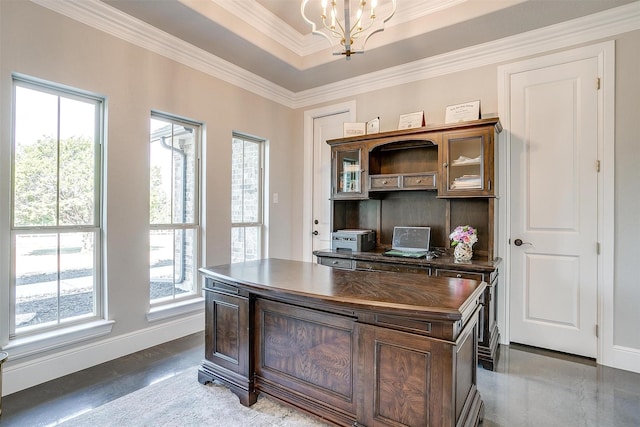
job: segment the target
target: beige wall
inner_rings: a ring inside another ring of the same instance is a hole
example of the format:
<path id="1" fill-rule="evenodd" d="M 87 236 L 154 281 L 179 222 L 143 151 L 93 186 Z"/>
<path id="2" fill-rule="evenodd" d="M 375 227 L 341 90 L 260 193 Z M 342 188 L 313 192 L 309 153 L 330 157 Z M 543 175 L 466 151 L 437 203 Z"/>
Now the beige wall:
<path id="1" fill-rule="evenodd" d="M 152 109 L 182 116 L 206 123 L 206 138 L 203 149 L 205 217 L 203 221 L 205 265 L 228 262 L 230 250 L 230 140 L 234 130 L 269 139 L 269 178 L 270 233 L 269 256 L 300 259 L 302 250 L 303 152 L 303 109 L 295 111 L 152 53 L 28 2 L 0 2 L 0 275 L 0 304 L 6 307 L 8 268 L 9 181 L 8 162 L 10 139 L 11 95 L 11 72 L 17 72 L 105 95 L 109 102 L 106 177 L 108 203 L 106 207 L 108 300 L 109 318 L 116 320 L 113 335 L 128 334 L 149 327 L 145 315 L 148 310 L 148 117 Z M 637 81 L 640 71 L 640 31 L 618 37 L 616 68 L 616 179 L 615 344 L 640 350 L 640 334 L 636 331 L 640 320 L 640 283 L 634 267 L 637 262 L 635 247 L 640 235 L 638 222 L 640 206 L 640 140 L 640 86 Z M 380 115 L 382 130 L 396 129 L 399 114 L 424 110 L 428 123 L 443 123 L 445 106 L 475 99 L 481 99 L 483 114 L 497 114 L 497 65 L 481 68 L 367 93 L 356 97 L 358 120 L 363 121 Z M 272 193 L 279 193 L 279 204 L 272 203 Z"/>
<path id="2" fill-rule="evenodd" d="M 640 237 L 640 56 L 640 30 L 617 38 L 616 45 L 616 81 L 615 194 L 615 294 L 614 298 L 615 328 L 614 344 L 640 351 L 640 332 L 638 328 L 640 324 L 640 275 L 637 270 L 639 252 L 637 248 Z"/>
<path id="3" fill-rule="evenodd" d="M 106 264 L 108 318 L 116 321 L 111 338 L 150 327 L 146 317 L 148 306 L 148 202 L 148 143 L 150 110 L 159 110 L 205 123 L 206 135 L 203 146 L 204 184 L 203 188 L 205 245 L 206 265 L 225 263 L 230 260 L 230 192 L 231 134 L 237 131 L 267 139 L 270 148 L 269 183 L 271 191 L 279 193 L 280 203 L 271 205 L 271 217 L 277 219 L 269 224 L 271 238 L 269 252 L 271 256 L 291 258 L 293 236 L 299 236 L 299 226 L 291 227 L 292 206 L 300 206 L 292 196 L 292 176 L 289 166 L 296 161 L 291 150 L 293 111 L 288 108 L 133 45 L 26 1 L 2 1 L 0 7 L 1 49 L 0 78 L 1 90 L 0 147 L 1 245 L 0 303 L 5 307 L 8 296 L 9 237 L 6 231 L 9 225 L 9 157 L 11 118 L 11 74 L 15 72 L 107 96 L 108 110 L 105 176 L 106 192 L 105 220 L 106 232 Z"/>
<path id="4" fill-rule="evenodd" d="M 640 30 L 616 37 L 615 175 L 615 220 L 614 345 L 628 348 L 633 352 L 640 353 L 640 334 L 637 329 L 640 322 L 640 275 L 635 270 L 639 251 L 635 249 L 640 239 L 640 83 L 638 79 L 640 75 Z M 362 122 L 380 116 L 382 131 L 397 129 L 399 114 L 424 110 L 428 124 L 444 124 L 445 106 L 480 99 L 482 113 L 497 115 L 498 107 L 497 76 L 498 64 L 366 93 L 358 96 L 329 103 L 355 99 L 357 103 L 357 120 Z M 318 108 L 320 104 L 309 108 Z"/>

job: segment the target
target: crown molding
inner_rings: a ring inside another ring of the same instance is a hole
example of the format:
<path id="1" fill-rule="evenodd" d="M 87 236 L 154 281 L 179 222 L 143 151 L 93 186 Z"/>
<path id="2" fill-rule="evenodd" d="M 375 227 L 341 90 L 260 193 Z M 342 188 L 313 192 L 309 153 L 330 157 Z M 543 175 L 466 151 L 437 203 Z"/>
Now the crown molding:
<path id="1" fill-rule="evenodd" d="M 302 34 L 257 2 L 240 2 L 236 0 L 211 0 L 272 40 L 302 57 L 327 50 L 329 47 L 323 38 L 315 37 L 311 34 Z M 394 19 L 384 26 L 390 28 L 447 8 L 469 1 L 470 0 L 425 0 L 418 2 L 410 2 L 394 14 Z M 398 40 L 388 40 L 385 44 L 393 43 Z"/>
<path id="2" fill-rule="evenodd" d="M 293 106 L 295 102 L 295 93 L 288 90 L 248 71 L 139 20 L 116 9 L 98 0 L 31 0 L 32 2 L 111 35 L 180 63 L 263 97 L 289 107 Z"/>
<path id="3" fill-rule="evenodd" d="M 305 37 L 291 26 L 257 2 L 240 2 L 236 0 L 211 0 L 246 23 L 277 43 L 291 50 L 299 56 L 303 56 L 305 51 Z"/>
<path id="4" fill-rule="evenodd" d="M 388 27 L 396 26 L 422 17 L 466 2 L 470 0 L 425 0 L 418 2 L 411 2 L 403 6 L 402 9 L 394 14 L 394 19 L 387 24 Z"/>
<path id="5" fill-rule="evenodd" d="M 489 65 L 515 60 L 529 56 L 591 42 L 640 29 L 640 2 L 634 2 L 627 5 L 535 30 L 421 60 L 296 93 L 296 108 L 301 108 L 390 87 Z"/>
<path id="6" fill-rule="evenodd" d="M 421 60 L 300 92 L 293 92 L 271 82 L 115 9 L 98 0 L 30 0 L 37 4 L 138 46 L 149 50 L 243 89 L 291 108 L 302 108 L 416 81 L 512 60 L 593 41 L 640 29 L 640 2 L 635 2 L 577 19 Z"/>

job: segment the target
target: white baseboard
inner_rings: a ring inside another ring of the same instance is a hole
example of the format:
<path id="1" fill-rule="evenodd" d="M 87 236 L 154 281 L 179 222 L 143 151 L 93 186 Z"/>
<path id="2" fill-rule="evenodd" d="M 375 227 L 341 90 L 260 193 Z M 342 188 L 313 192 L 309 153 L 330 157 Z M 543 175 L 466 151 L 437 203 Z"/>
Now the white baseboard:
<path id="1" fill-rule="evenodd" d="M 127 334 L 105 339 L 85 345 L 62 351 L 39 358 L 16 364 L 3 365 L 2 396 L 7 395 L 86 368 L 102 363 L 203 330 L 204 326 L 204 311 L 197 314 L 156 325 Z"/>
<path id="2" fill-rule="evenodd" d="M 610 351 L 607 358 L 603 362 L 604 365 L 637 373 L 640 373 L 640 349 L 631 348 L 614 345 Z"/>

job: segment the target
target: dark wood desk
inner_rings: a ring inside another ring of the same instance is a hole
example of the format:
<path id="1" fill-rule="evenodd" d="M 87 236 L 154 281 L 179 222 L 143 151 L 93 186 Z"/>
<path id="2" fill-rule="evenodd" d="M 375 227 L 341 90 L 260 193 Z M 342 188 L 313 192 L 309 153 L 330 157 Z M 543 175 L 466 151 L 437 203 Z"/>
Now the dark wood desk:
<path id="1" fill-rule="evenodd" d="M 261 392 L 337 425 L 352 426 L 477 426 L 483 414 L 483 404 L 476 387 L 477 359 L 477 322 L 485 283 L 467 279 L 432 277 L 419 274 L 347 271 L 310 263 L 271 259 L 200 269 L 206 278 L 205 360 L 199 370 L 199 381 L 203 383 L 217 379 L 227 384 L 245 406 L 253 404 Z"/>
<path id="2" fill-rule="evenodd" d="M 385 256 L 384 252 L 390 248 L 377 248 L 374 250 L 365 252 L 326 250 L 313 251 L 317 258 L 318 263 L 340 269 L 371 271 L 408 272 L 434 276 L 463 278 L 486 282 L 487 285 L 484 292 L 483 303 L 479 319 L 478 336 L 478 356 L 479 362 L 485 369 L 494 370 L 499 356 L 499 340 L 500 336 L 497 323 L 498 268 L 502 261 L 500 257 L 492 260 L 477 258 L 467 262 L 456 262 L 450 254 L 444 254 L 432 259 L 417 259 Z"/>

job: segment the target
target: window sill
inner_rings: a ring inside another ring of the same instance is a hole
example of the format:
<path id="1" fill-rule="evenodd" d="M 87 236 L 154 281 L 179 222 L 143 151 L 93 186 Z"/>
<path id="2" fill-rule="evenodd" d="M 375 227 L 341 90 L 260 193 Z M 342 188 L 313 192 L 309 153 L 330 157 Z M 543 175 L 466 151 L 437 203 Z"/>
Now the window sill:
<path id="1" fill-rule="evenodd" d="M 9 353 L 12 360 L 15 360 L 73 344 L 94 338 L 106 335 L 111 333 L 113 327 L 114 321 L 98 320 L 97 321 L 71 326 L 67 328 L 59 329 L 25 337 L 22 337 L 11 340 L 3 349 Z"/>
<path id="2" fill-rule="evenodd" d="M 170 304 L 163 305 L 152 307 L 147 315 L 147 319 L 149 322 L 153 322 L 173 317 L 192 313 L 202 311 L 204 310 L 204 297 L 198 297 Z"/>

